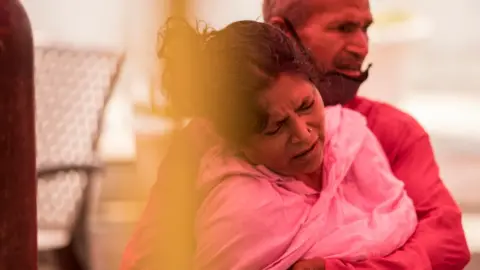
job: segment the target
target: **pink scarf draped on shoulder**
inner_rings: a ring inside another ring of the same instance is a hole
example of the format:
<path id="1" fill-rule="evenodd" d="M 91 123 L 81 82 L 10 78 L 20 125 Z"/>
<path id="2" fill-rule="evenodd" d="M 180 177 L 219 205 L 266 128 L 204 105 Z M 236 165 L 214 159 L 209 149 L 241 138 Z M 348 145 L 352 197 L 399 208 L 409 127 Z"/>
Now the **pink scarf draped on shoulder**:
<path id="1" fill-rule="evenodd" d="M 367 127 L 365 119 L 358 113 L 339 107 L 326 108 L 326 133 L 323 189 L 321 193 L 314 192 L 295 179 L 280 176 L 261 166 L 253 166 L 227 153 L 219 145 L 211 150 L 203 157 L 198 180 L 198 190 L 206 195 L 197 214 L 196 235 L 197 247 L 195 260 L 197 269 L 222 270 L 287 269 L 299 260 L 316 257 L 327 258 L 339 258 L 349 261 L 356 261 L 377 256 L 385 256 L 399 248 L 408 240 L 415 230 L 417 223 L 416 213 L 412 202 L 405 192 L 403 183 L 392 174 L 389 164 L 379 143 Z"/>

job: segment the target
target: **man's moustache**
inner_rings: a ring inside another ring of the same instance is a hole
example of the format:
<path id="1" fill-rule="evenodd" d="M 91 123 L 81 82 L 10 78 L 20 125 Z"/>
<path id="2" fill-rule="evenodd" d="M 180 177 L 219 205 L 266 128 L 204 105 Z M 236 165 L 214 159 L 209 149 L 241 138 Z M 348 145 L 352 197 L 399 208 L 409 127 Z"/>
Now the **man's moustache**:
<path id="1" fill-rule="evenodd" d="M 344 105 L 351 101 L 357 94 L 358 90 L 363 82 L 366 81 L 369 75 L 369 71 L 372 65 L 373 64 L 369 64 L 367 68 L 363 71 L 361 71 L 359 76 L 349 76 L 340 72 L 336 71 L 327 72 L 317 84 L 317 87 L 319 90 L 323 99 L 325 106 Z"/>

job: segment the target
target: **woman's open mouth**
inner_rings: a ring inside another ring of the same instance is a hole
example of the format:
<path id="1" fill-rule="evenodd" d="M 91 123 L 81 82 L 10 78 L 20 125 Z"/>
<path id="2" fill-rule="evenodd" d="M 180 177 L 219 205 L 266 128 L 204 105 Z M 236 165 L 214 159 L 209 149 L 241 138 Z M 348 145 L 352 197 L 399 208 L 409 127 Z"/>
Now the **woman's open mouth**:
<path id="1" fill-rule="evenodd" d="M 319 142 L 319 139 L 317 139 L 313 144 L 313 145 L 309 147 L 309 148 L 294 156 L 293 155 L 293 159 L 297 159 L 302 158 L 309 155 L 309 154 L 313 152 L 314 148 L 315 150 Z"/>

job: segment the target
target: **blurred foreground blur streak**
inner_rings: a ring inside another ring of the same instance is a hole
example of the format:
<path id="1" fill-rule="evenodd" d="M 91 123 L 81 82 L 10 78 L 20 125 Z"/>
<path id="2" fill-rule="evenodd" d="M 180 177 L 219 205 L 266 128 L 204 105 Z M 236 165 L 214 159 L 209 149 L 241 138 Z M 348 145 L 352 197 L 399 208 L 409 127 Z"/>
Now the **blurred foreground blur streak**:
<path id="1" fill-rule="evenodd" d="M 193 238 L 194 217 L 196 197 L 193 178 L 195 179 L 195 160 L 194 147 L 184 142 L 189 141 L 182 137 L 185 133 L 180 130 L 176 130 L 174 135 L 180 143 L 171 156 L 167 156 L 168 161 L 160 165 L 159 176 L 160 181 L 159 192 L 156 206 L 159 211 L 158 217 L 161 222 L 161 227 L 156 234 L 156 238 L 152 239 L 153 249 L 156 254 L 147 264 L 147 269 L 172 269 L 183 270 L 192 269 L 192 262 L 194 246 Z M 190 0 L 166 0 L 169 11 L 167 15 L 177 17 L 187 17 L 187 11 L 191 5 Z M 173 54 L 183 54 L 182 49 L 186 46 L 178 46 Z"/>
<path id="2" fill-rule="evenodd" d="M 33 58 L 33 49 L 31 27 L 25 11 L 17 0 L 0 0 L 0 270 L 37 270 L 36 205 L 35 148 L 34 113 Z"/>

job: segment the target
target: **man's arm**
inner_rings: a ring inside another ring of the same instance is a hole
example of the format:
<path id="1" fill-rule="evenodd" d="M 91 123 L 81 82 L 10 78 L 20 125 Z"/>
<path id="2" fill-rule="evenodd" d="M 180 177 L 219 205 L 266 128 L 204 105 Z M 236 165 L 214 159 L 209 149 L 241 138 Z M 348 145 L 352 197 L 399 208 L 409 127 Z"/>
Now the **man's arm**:
<path id="1" fill-rule="evenodd" d="M 431 144 L 428 136 L 418 124 L 414 123 L 410 128 L 415 129 L 421 129 L 421 135 L 416 138 L 408 138 L 409 143 L 399 150 L 397 157 L 392 164 L 392 169 L 396 176 L 405 182 L 405 189 L 414 202 L 419 221 L 416 232 L 404 246 L 387 257 L 370 259 L 362 262 L 354 263 L 346 263 L 339 260 L 326 260 L 326 270 L 366 269 L 405 270 L 429 269 L 440 270 L 462 270 L 470 260 L 470 256 L 461 222 L 461 211 L 439 177 L 439 170 L 435 160 Z"/>

